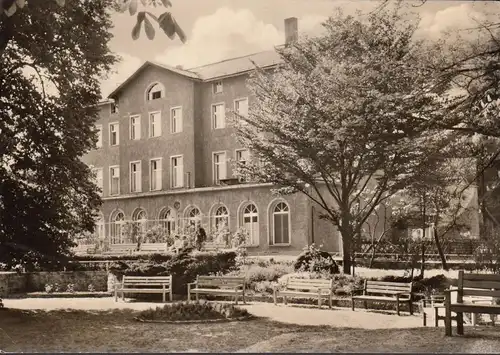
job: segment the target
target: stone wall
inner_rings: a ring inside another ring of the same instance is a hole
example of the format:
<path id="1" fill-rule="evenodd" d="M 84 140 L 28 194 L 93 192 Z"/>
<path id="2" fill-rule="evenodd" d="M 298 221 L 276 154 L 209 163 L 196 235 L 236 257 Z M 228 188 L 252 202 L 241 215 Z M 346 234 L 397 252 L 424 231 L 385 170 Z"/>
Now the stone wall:
<path id="1" fill-rule="evenodd" d="M 7 273 L 0 273 L 0 295 L 4 297 L 11 294 L 17 294 L 29 292 L 36 292 L 45 291 L 45 285 L 50 284 L 54 285 L 58 283 L 61 292 L 66 290 L 68 284 L 74 284 L 74 291 L 87 291 L 90 284 L 93 285 L 96 291 L 108 291 L 108 273 L 105 271 L 78 271 L 76 272 L 37 272 L 20 274 L 11 272 Z"/>

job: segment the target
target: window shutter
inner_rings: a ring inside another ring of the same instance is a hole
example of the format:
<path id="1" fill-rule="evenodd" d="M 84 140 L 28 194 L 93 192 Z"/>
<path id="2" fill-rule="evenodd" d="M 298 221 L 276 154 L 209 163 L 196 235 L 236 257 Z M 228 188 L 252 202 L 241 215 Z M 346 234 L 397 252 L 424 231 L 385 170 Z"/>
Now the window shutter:
<path id="1" fill-rule="evenodd" d="M 181 187 L 184 186 L 184 182 L 183 163 L 183 159 L 182 157 L 178 157 L 177 160 L 177 168 L 176 173 L 177 183 L 177 187 Z"/>
<path id="2" fill-rule="evenodd" d="M 140 163 L 137 163 L 137 170 L 136 175 L 137 173 L 137 178 L 136 180 L 137 184 L 136 189 L 137 187 L 137 192 L 141 192 L 142 190 L 142 162 L 138 162 Z"/>
<path id="3" fill-rule="evenodd" d="M 162 159 L 159 159 L 157 162 L 157 170 L 156 174 L 157 184 L 157 189 L 160 190 L 162 189 L 162 178 L 163 174 L 162 169 Z"/>
<path id="4" fill-rule="evenodd" d="M 227 153 L 225 152 L 220 156 L 225 160 L 220 165 L 221 169 L 220 174 L 220 179 L 226 179 L 227 177 L 227 172 L 228 168 L 227 163 L 228 165 L 228 159 L 226 159 Z"/>

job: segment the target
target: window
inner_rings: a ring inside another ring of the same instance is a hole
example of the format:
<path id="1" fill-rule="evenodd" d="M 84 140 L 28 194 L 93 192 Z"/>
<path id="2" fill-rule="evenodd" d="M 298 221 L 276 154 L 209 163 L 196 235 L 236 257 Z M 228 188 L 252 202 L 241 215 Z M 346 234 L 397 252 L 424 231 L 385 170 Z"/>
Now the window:
<path id="1" fill-rule="evenodd" d="M 156 159 L 151 159 L 150 162 L 150 190 L 153 191 L 161 190 L 162 188 L 162 161 L 161 157 Z"/>
<path id="2" fill-rule="evenodd" d="M 135 224 L 135 228 L 132 231 L 131 235 L 129 235 L 130 240 L 127 241 L 129 242 L 135 243 L 138 241 L 138 237 L 145 234 L 147 229 L 147 217 L 146 212 L 142 209 L 140 209 L 135 211 L 132 218 Z"/>
<path id="3" fill-rule="evenodd" d="M 222 81 L 217 81 L 212 84 L 213 86 L 213 92 L 214 94 L 218 94 L 223 92 L 223 85 Z"/>
<path id="4" fill-rule="evenodd" d="M 161 136 L 161 112 L 155 112 L 149 114 L 149 137 L 157 137 Z"/>
<path id="5" fill-rule="evenodd" d="M 93 172 L 95 180 L 95 184 L 99 187 L 100 191 L 100 194 L 102 194 L 103 188 L 103 169 L 101 168 L 94 168 L 92 172 Z"/>
<path id="6" fill-rule="evenodd" d="M 222 179 L 226 179 L 226 153 L 224 152 L 213 153 L 213 180 L 216 185 L 220 184 L 220 180 Z"/>
<path id="7" fill-rule="evenodd" d="M 118 195 L 120 192 L 120 171 L 119 166 L 112 166 L 114 167 L 110 167 L 110 195 Z"/>
<path id="8" fill-rule="evenodd" d="M 240 150 L 236 150 L 235 156 L 237 165 L 236 166 L 236 167 L 240 166 L 244 166 L 249 160 L 249 151 L 246 149 L 238 149 Z M 243 177 L 238 177 L 238 180 L 241 182 L 245 181 L 245 178 Z"/>
<path id="9" fill-rule="evenodd" d="M 159 218 L 163 231 L 170 235 L 176 231 L 176 214 L 173 210 L 169 208 L 170 209 L 164 210 L 160 213 L 160 218 Z"/>
<path id="10" fill-rule="evenodd" d="M 95 126 L 97 137 L 96 148 L 100 148 L 102 147 L 103 139 L 102 125 L 97 125 Z"/>
<path id="11" fill-rule="evenodd" d="M 125 218 L 123 213 L 118 211 L 112 220 L 111 240 L 111 244 L 116 244 L 123 243 L 123 235 L 125 222 Z"/>
<path id="12" fill-rule="evenodd" d="M 159 99 L 164 97 L 165 91 L 163 85 L 160 84 L 160 83 L 156 83 L 152 85 L 147 92 L 147 100 L 149 101 Z"/>
<path id="13" fill-rule="evenodd" d="M 258 214 L 258 210 L 254 204 L 249 204 L 243 209 L 242 222 L 242 227 L 247 231 L 249 239 L 247 242 L 250 245 L 259 245 L 259 233 Z"/>
<path id="14" fill-rule="evenodd" d="M 228 228 L 229 224 L 229 213 L 226 207 L 224 206 L 220 206 L 216 209 L 214 217 L 214 225 L 215 230 L 219 230 L 224 228 Z"/>
<path id="15" fill-rule="evenodd" d="M 237 115 L 245 117 L 248 117 L 248 99 L 246 98 L 242 99 L 238 99 L 234 101 L 234 109 Z"/>
<path id="16" fill-rule="evenodd" d="M 119 113 L 118 112 L 118 105 L 117 107 L 116 103 L 111 103 L 110 108 L 111 114 Z"/>
<path id="17" fill-rule="evenodd" d="M 222 103 L 220 104 L 216 104 L 212 105 L 212 121 L 213 129 L 220 129 L 225 128 L 225 113 L 224 104 Z"/>
<path id="18" fill-rule="evenodd" d="M 290 221 L 289 216 L 289 209 L 288 205 L 284 202 L 278 202 L 274 207 L 272 211 L 272 225 L 273 223 L 272 233 L 271 244 L 277 245 L 282 244 L 290 244 L 290 234 L 289 225 Z"/>
<path id="19" fill-rule="evenodd" d="M 130 165 L 130 192 L 140 192 L 142 191 L 141 170 L 141 164 L 140 160 L 135 162 L 131 162 Z"/>
<path id="20" fill-rule="evenodd" d="M 181 156 L 176 156 L 171 158 L 171 184 L 172 188 L 178 188 L 183 187 L 183 157 Z"/>
<path id="21" fill-rule="evenodd" d="M 96 224 L 95 235 L 99 240 L 103 240 L 105 237 L 105 227 L 104 218 L 102 213 L 96 221 Z"/>
<path id="22" fill-rule="evenodd" d="M 109 124 L 110 144 L 112 146 L 119 145 L 119 125 L 116 121 L 115 123 L 111 123 Z"/>
<path id="23" fill-rule="evenodd" d="M 192 207 L 187 214 L 188 227 L 190 226 L 194 226 L 198 223 L 201 222 L 201 214 L 199 209 L 195 207 Z"/>
<path id="24" fill-rule="evenodd" d="M 171 133 L 177 133 L 182 132 L 183 128 L 182 115 L 182 108 L 180 107 L 176 107 L 171 109 Z"/>
<path id="25" fill-rule="evenodd" d="M 131 116 L 130 119 L 130 139 L 133 140 L 139 140 L 141 137 L 141 133 L 140 116 Z"/>

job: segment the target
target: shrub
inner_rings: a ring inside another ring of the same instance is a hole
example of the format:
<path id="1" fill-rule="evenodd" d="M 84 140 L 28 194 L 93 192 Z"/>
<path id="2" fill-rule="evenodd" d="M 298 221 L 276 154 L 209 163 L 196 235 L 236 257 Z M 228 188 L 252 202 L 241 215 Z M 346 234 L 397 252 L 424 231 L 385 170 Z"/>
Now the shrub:
<path id="1" fill-rule="evenodd" d="M 258 282 L 265 281 L 276 281 L 282 276 L 293 272 L 293 267 L 286 265 L 282 264 L 278 264 L 270 265 L 266 267 L 260 266 L 256 264 L 242 265 L 240 269 L 232 272 L 229 275 L 233 276 L 244 277 L 246 278 L 248 283 Z"/>
<path id="2" fill-rule="evenodd" d="M 195 280 L 197 275 L 218 275 L 226 273 L 235 268 L 236 262 L 236 252 L 206 253 L 193 253 L 188 249 L 183 249 L 176 255 L 164 262 L 158 263 L 154 263 L 150 261 L 134 262 L 128 263 L 121 261 L 115 263 L 110 267 L 110 271 L 120 279 L 123 275 L 132 276 L 160 276 L 173 275 L 173 293 L 183 295 L 187 294 L 187 284 Z"/>
<path id="3" fill-rule="evenodd" d="M 139 319 L 150 320 L 183 321 L 186 320 L 200 320 L 223 319 L 231 318 L 248 317 L 249 313 L 246 309 L 242 309 L 230 304 L 210 303 L 201 301 L 188 303 L 182 302 L 175 303 L 171 305 L 167 305 L 153 309 L 142 311 L 138 317 Z"/>
<path id="4" fill-rule="evenodd" d="M 379 278 L 378 280 L 382 281 L 395 282 L 413 282 L 413 291 L 417 293 L 424 293 L 429 294 L 438 292 L 442 292 L 446 289 L 451 285 L 452 285 L 452 281 L 442 274 L 427 278 L 421 279 L 417 277 L 413 278 L 413 280 L 408 276 L 396 276 L 390 275 Z"/>
<path id="5" fill-rule="evenodd" d="M 294 265 L 295 271 L 318 272 L 327 272 L 330 274 L 339 274 L 339 268 L 337 264 L 333 258 L 328 252 L 320 250 L 321 246 L 317 248 L 314 243 L 309 246 L 305 248 L 303 252 L 298 256 L 297 260 Z"/>

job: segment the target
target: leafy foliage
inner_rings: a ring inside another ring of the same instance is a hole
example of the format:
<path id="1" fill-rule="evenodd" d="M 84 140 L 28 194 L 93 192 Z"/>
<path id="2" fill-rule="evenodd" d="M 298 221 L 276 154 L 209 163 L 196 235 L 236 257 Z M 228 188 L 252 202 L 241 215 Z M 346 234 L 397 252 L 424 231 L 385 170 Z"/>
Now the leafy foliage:
<path id="1" fill-rule="evenodd" d="M 34 1 L 24 8 L 21 16 L 1 17 L 0 34 L 9 31 L 8 41 L 1 50 L 0 65 L 0 130 L 2 138 L 0 142 L 0 261 L 12 265 L 26 265 L 27 269 L 41 265 L 61 262 L 61 258 L 68 255 L 74 237 L 85 232 L 93 232 L 95 212 L 100 203 L 100 198 L 90 170 L 81 160 L 81 156 L 94 147 L 96 139 L 93 126 L 98 115 L 96 105 L 100 98 L 100 79 L 116 61 L 108 47 L 111 24 L 110 16 L 107 10 L 111 0 L 82 1 L 68 0 L 67 6 L 61 7 L 52 1 Z"/>
<path id="2" fill-rule="evenodd" d="M 238 308 L 231 304 L 211 303 L 201 301 L 199 302 L 192 302 L 188 303 L 184 302 L 177 302 L 170 305 L 166 305 L 162 307 L 158 307 L 140 312 L 138 318 L 145 320 L 183 321 L 190 320 L 212 320 L 233 318 L 248 317 L 249 313 L 246 309 Z"/>
<path id="3" fill-rule="evenodd" d="M 248 84 L 255 99 L 246 117 L 233 114 L 232 123 L 236 128 L 240 142 L 251 151 L 255 161 L 237 167 L 238 173 L 251 180 L 276 184 L 278 194 L 304 193 L 322 209 L 322 217 L 330 221 L 341 233 L 343 241 L 344 272 L 349 274 L 354 241 L 360 237 L 362 227 L 377 206 L 408 183 L 430 156 L 440 151 L 450 138 L 430 130 L 432 120 L 438 120 L 443 114 L 444 103 L 440 96 L 447 88 L 443 87 L 430 92 L 435 75 L 418 61 L 421 52 L 424 48 L 422 43 L 414 40 L 413 35 L 418 23 L 407 22 L 398 12 L 380 11 L 362 19 L 340 13 L 324 22 L 326 34 L 319 37 L 303 39 L 278 51 L 283 62 L 275 71 L 257 69 Z M 429 119 L 423 123 L 420 119 L 423 115 Z"/>
<path id="4" fill-rule="evenodd" d="M 339 274 L 339 268 L 337 264 L 331 255 L 328 252 L 320 250 L 321 246 L 317 247 L 314 243 L 304 249 L 304 251 L 298 256 L 297 260 L 294 265 L 294 269 L 297 271 L 316 272 L 322 273 L 321 272 L 332 274 Z"/>

